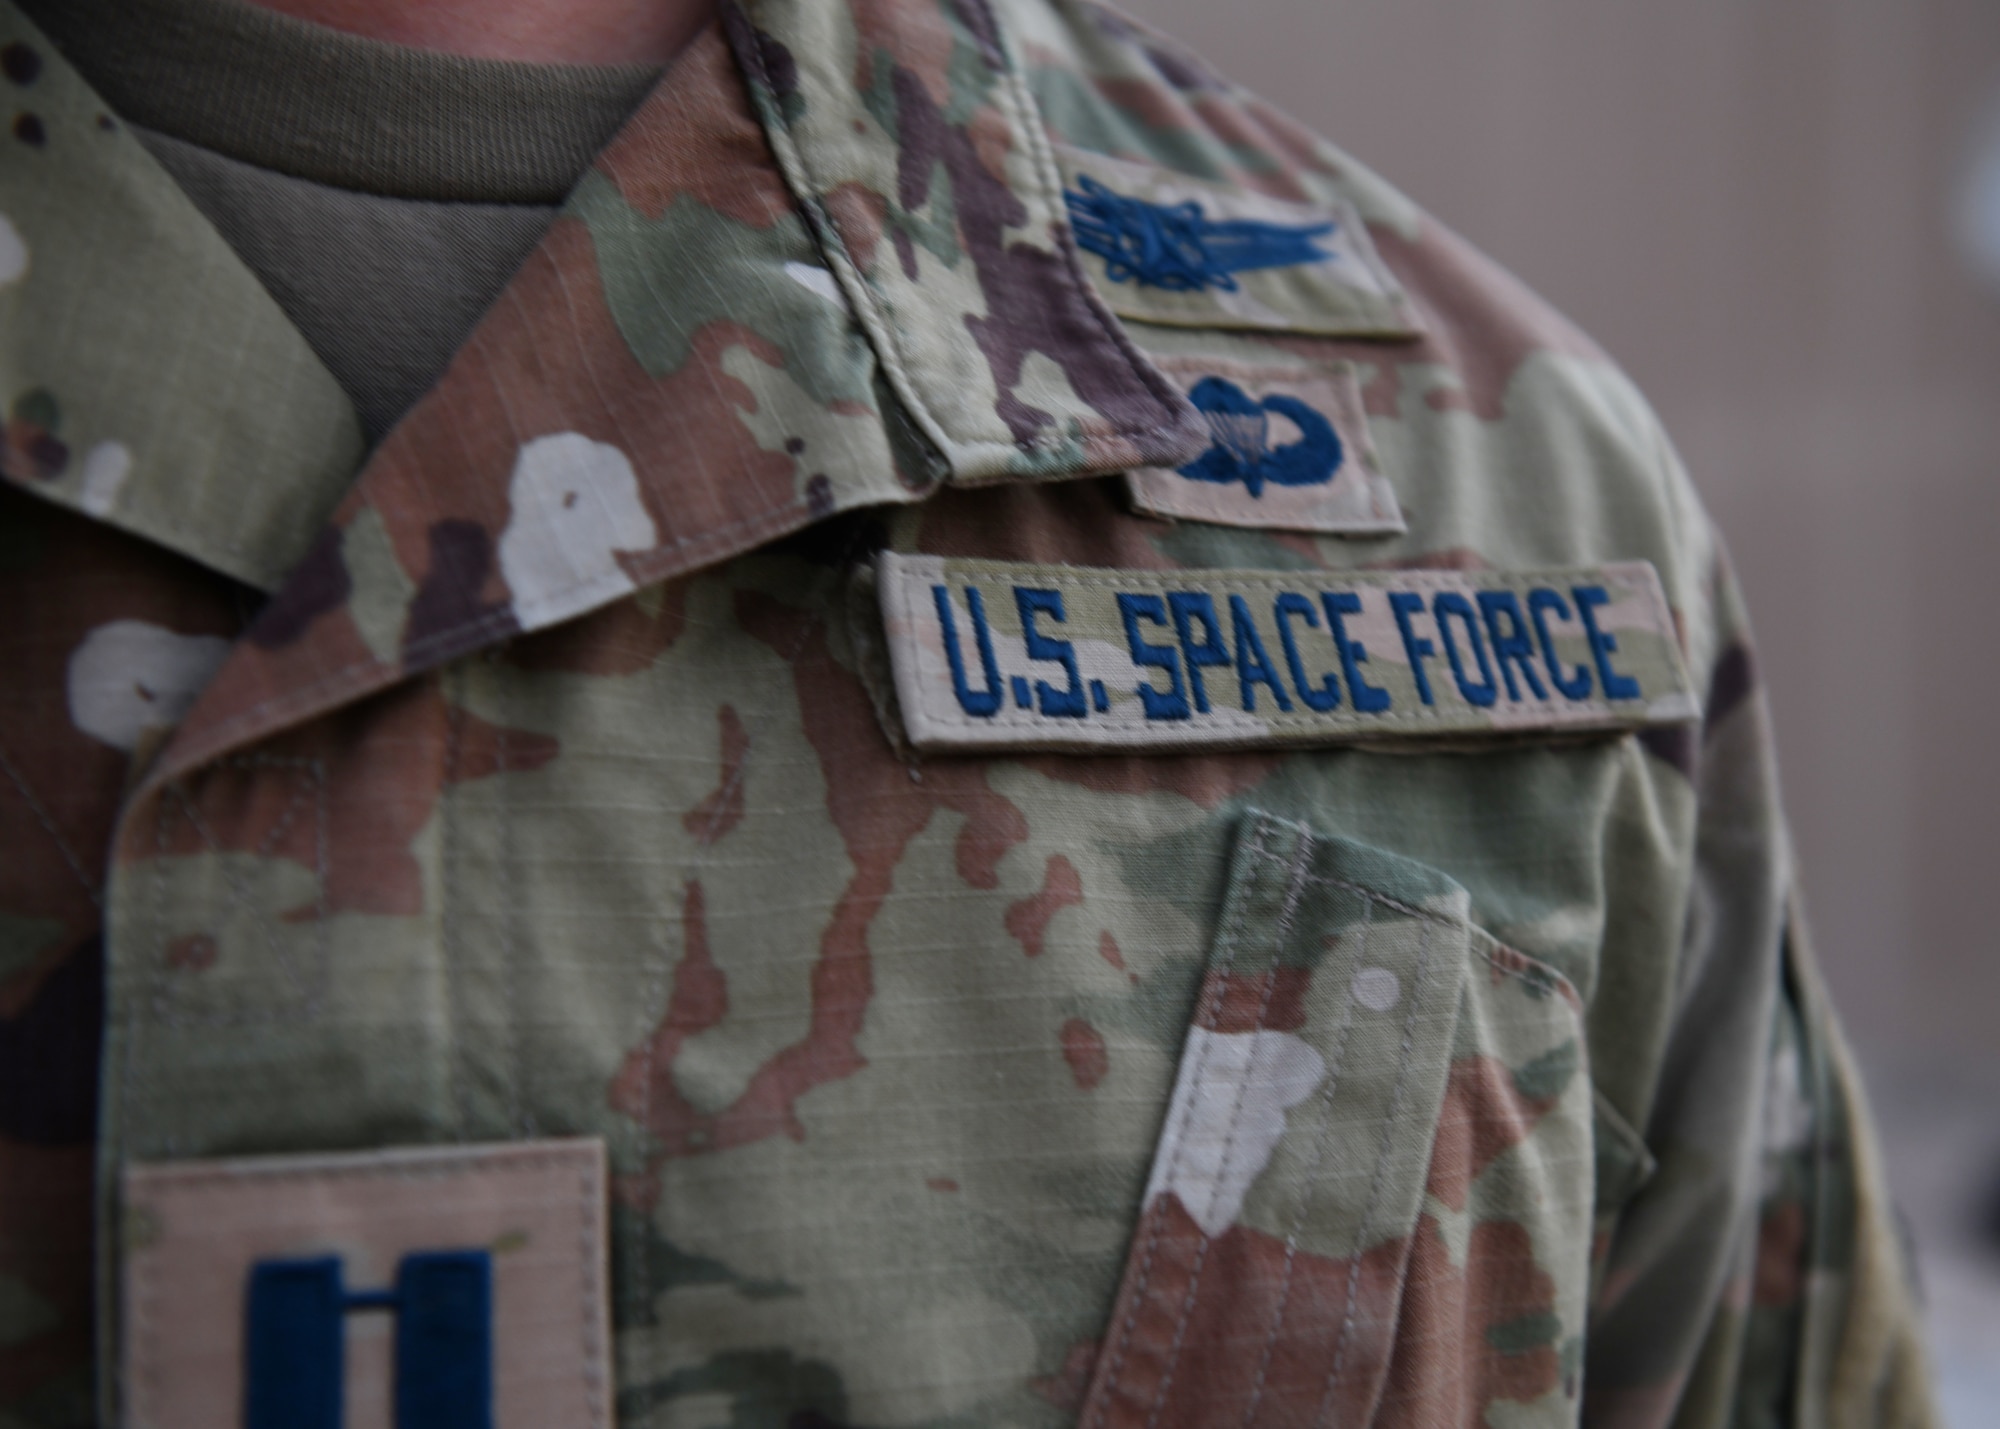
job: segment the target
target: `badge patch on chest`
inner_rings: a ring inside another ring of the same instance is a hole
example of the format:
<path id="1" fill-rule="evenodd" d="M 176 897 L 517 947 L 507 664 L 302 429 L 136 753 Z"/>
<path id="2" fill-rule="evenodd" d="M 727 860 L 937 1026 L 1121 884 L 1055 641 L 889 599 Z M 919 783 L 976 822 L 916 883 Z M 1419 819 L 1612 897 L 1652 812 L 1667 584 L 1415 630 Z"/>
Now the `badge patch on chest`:
<path id="1" fill-rule="evenodd" d="M 1645 562 L 1530 572 L 1414 571 L 1326 573 L 1106 570 L 888 554 L 879 557 L 878 584 L 895 687 L 907 737 L 920 750 L 1259 747 L 1634 727 L 1688 721 L 1699 714 L 1658 577 Z"/>
<path id="2" fill-rule="evenodd" d="M 1208 182 L 1175 172 L 1059 145 L 1055 154 L 1064 175 L 1066 210 L 1083 267 L 1113 311 L 1124 317 L 1177 326 L 1405 339 L 1422 331 L 1416 311 L 1375 247 L 1366 224 L 1351 203 L 1330 195 L 1310 204 L 1277 199 L 1236 185 Z"/>
<path id="3" fill-rule="evenodd" d="M 129 1167 L 123 1180 L 123 1420 L 137 1429 L 236 1424 L 252 1429 L 488 1429 L 544 1424 L 609 1425 L 612 1385 L 606 1305 L 606 1192 L 602 1142 L 578 1140 L 321 1156 L 289 1156 Z"/>
<path id="4" fill-rule="evenodd" d="M 1352 535 L 1395 534 L 1406 529 L 1394 491 L 1380 470 L 1369 438 L 1354 368 L 1343 362 L 1313 368 L 1274 367 L 1182 357 L 1154 358 L 1158 365 L 1179 382 L 1208 423 L 1213 443 L 1199 457 L 1177 469 L 1143 468 L 1127 474 L 1133 505 L 1143 512 L 1228 525 Z"/>

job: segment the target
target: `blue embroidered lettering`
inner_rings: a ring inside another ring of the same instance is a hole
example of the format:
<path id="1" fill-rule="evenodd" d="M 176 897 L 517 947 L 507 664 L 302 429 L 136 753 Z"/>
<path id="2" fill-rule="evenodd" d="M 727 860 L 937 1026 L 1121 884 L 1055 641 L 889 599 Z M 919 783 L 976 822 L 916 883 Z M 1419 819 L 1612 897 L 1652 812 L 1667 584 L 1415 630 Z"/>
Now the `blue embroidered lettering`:
<path id="1" fill-rule="evenodd" d="M 1513 667 L 1517 666 L 1537 700 L 1547 701 L 1548 694 L 1533 666 L 1534 648 L 1524 615 L 1514 591 L 1504 590 L 1481 591 L 1477 597 L 1478 606 L 1484 616 L 1494 655 L 1510 701 L 1518 703 L 1521 699 Z M 1504 615 L 1511 629 L 1504 633 L 1500 627 Z"/>
<path id="2" fill-rule="evenodd" d="M 979 589 L 970 585 L 965 588 L 967 603 L 986 682 L 986 689 L 973 691 L 968 684 L 954 617 L 947 588 L 941 584 L 932 587 L 941 633 L 958 703 L 967 715 L 984 718 L 993 716 L 1001 706 L 1002 686 Z"/>
<path id="3" fill-rule="evenodd" d="M 1164 629 L 1169 624 L 1165 602 L 1156 594 L 1119 593 L 1116 598 L 1132 659 L 1140 667 L 1154 666 L 1168 670 L 1172 688 L 1162 692 L 1143 680 L 1135 688 L 1147 720 L 1185 720 L 1191 717 L 1176 650 L 1170 646 L 1153 645 L 1144 639 L 1138 627 L 1139 619 L 1148 620 Z"/>
<path id="4" fill-rule="evenodd" d="M 1214 444 L 1194 461 L 1177 469 L 1187 479 L 1219 484 L 1242 483 L 1253 498 L 1260 498 L 1265 484 L 1292 487 L 1331 483 L 1345 456 L 1336 429 L 1324 416 L 1297 398 L 1280 392 L 1255 400 L 1235 384 L 1213 375 L 1199 380 L 1189 392 L 1190 400 L 1205 416 Z M 1301 440 L 1274 449 L 1269 446 L 1269 415 L 1274 412 L 1291 420 L 1301 431 Z"/>
<path id="5" fill-rule="evenodd" d="M 259 1261 L 252 1266 L 246 1295 L 243 1421 L 245 1429 L 340 1429 L 344 1415 L 345 1317 L 355 1311 L 387 1310 L 396 1315 L 394 1417 L 396 1429 L 492 1429 L 492 1276 L 490 1255 L 485 1249 L 411 1253 L 400 1260 L 394 1289 L 348 1293 L 339 1258 Z"/>
<path id="6" fill-rule="evenodd" d="M 1529 592 L 1528 609 L 1537 635 L 1549 676 L 1556 689 L 1569 701 L 1582 701 L 1590 696 L 1592 685 L 1589 667 L 1581 665 L 1575 666 L 1573 674 L 1565 675 L 1545 618 L 1550 611 L 1567 624 L 1572 618 L 1569 607 L 1560 594 L 1552 588 L 1538 587 Z"/>
<path id="7" fill-rule="evenodd" d="M 1168 600 L 1194 700 L 1195 709 L 1201 713 L 1210 713 L 1210 704 L 1200 666 L 1227 666 L 1233 662 L 1224 642 L 1212 598 L 1208 593 L 1199 591 L 1170 592 Z M 1206 628 L 1206 638 L 1198 644 L 1192 637 L 1190 621 L 1198 618 Z"/>
<path id="8" fill-rule="evenodd" d="M 1605 695 L 1610 699 L 1638 699 L 1642 692 L 1638 681 L 1614 669 L 1608 657 L 1618 649 L 1616 637 L 1600 631 L 1596 623 L 1595 607 L 1609 604 L 1609 596 L 1601 586 L 1575 586 L 1571 593 L 1576 603 L 1578 615 L 1586 631 L 1589 645 Z"/>
<path id="9" fill-rule="evenodd" d="M 1464 595 L 1457 592 L 1442 592 L 1435 596 L 1432 605 L 1433 618 L 1444 643 L 1446 654 L 1458 688 L 1465 699 L 1474 706 L 1485 707 L 1495 703 L 1498 692 L 1475 611 Z M 1469 680 L 1448 617 L 1456 615 L 1462 622 L 1476 658 L 1483 682 Z"/>
<path id="10" fill-rule="evenodd" d="M 1391 697 L 1387 691 L 1366 683 L 1358 667 L 1369 659 L 1365 646 L 1348 638 L 1342 615 L 1363 613 L 1359 594 L 1351 592 L 1322 592 L 1322 602 L 1340 659 L 1355 710 L 1362 713 L 1376 713 L 1391 707 Z"/>
<path id="11" fill-rule="evenodd" d="M 1013 699 L 1017 708 L 1032 710 L 1033 706 L 1033 698 L 1029 682 L 1025 677 L 1016 675 L 1009 678 Z"/>
<path id="12" fill-rule="evenodd" d="M 1311 602 L 1305 597 L 1292 591 L 1278 595 L 1274 604 L 1274 616 L 1294 684 L 1302 700 L 1314 711 L 1323 712 L 1336 708 L 1340 700 L 1339 687 L 1333 674 L 1325 675 L 1322 687 L 1316 688 L 1309 684 L 1290 623 L 1292 617 L 1302 617 L 1309 628 L 1318 629 L 1319 622 Z"/>
<path id="13" fill-rule="evenodd" d="M 1427 707 L 1435 704 L 1433 693 L 1423 661 L 1427 658 L 1434 658 L 1437 652 L 1434 643 L 1415 634 L 1409 617 L 1424 612 L 1424 601 L 1420 595 L 1407 592 L 1390 592 L 1388 599 L 1403 641 L 1408 664 L 1421 701 Z"/>
<path id="14" fill-rule="evenodd" d="M 1040 713 L 1046 717 L 1085 718 L 1088 711 L 1083 685 L 1071 642 L 1044 636 L 1036 626 L 1036 614 L 1046 614 L 1059 623 L 1066 621 L 1063 598 L 1058 590 L 1017 587 L 1014 591 L 1028 656 L 1033 660 L 1059 663 L 1068 675 L 1068 688 L 1060 691 L 1041 679 L 1034 682 Z"/>
<path id="15" fill-rule="evenodd" d="M 1089 687 L 1093 706 L 1098 712 L 1103 713 L 1110 712 L 1110 703 L 1107 690 L 1102 680 L 1092 679 L 1089 683 Z"/>
<path id="16" fill-rule="evenodd" d="M 1281 711 L 1291 712 L 1292 703 L 1270 661 L 1253 621 L 1249 607 L 1241 595 L 1232 593 L 1229 599 L 1242 707 L 1247 712 L 1256 712 L 1255 684 L 1263 683 L 1270 689 Z"/>
<path id="17" fill-rule="evenodd" d="M 1078 177 L 1078 189 L 1064 191 L 1077 245 L 1103 259 L 1109 279 L 1174 291 L 1237 290 L 1235 272 L 1323 261 L 1331 255 L 1312 241 L 1333 231 L 1334 222 L 1293 226 L 1253 220 L 1209 220 L 1198 201 L 1164 206 L 1121 195 L 1086 174 Z"/>

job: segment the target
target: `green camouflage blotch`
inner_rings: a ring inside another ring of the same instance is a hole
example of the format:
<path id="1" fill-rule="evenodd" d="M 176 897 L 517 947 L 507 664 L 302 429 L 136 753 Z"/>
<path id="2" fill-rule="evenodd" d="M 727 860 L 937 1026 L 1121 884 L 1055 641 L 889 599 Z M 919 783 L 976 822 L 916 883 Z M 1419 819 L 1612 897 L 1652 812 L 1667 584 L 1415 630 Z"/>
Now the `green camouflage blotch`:
<path id="1" fill-rule="evenodd" d="M 808 1425 L 835 1426 L 846 1420 L 846 1394 L 839 1375 L 821 1361 L 795 1358 L 789 1349 L 726 1351 L 699 1367 L 683 1370 L 655 1383 L 627 1390 L 618 1395 L 619 1420 L 634 1423 L 660 1405 L 693 1395 L 729 1395 L 732 1400 L 727 1429 L 808 1429 Z"/>
<path id="2" fill-rule="evenodd" d="M 1542 1311 L 1521 1316 L 1488 1327 L 1485 1333 L 1486 1342 L 1496 1351 L 1505 1355 L 1518 1355 L 1553 1344 L 1561 1335 L 1563 1327 L 1560 1316 L 1552 1311 Z"/>
<path id="3" fill-rule="evenodd" d="M 848 323 L 846 310 L 793 280 L 783 268 L 790 261 L 821 267 L 821 257 L 798 216 L 787 214 L 766 230 L 742 223 L 686 195 L 678 197 L 654 220 L 630 206 L 611 179 L 594 170 L 584 176 L 565 205 L 564 214 L 586 223 L 595 247 L 606 303 L 634 359 L 652 376 L 663 377 L 679 370 L 689 360 L 695 335 L 711 322 L 728 321 L 747 327 L 777 345 L 793 378 L 819 402 L 870 403 L 873 365 L 865 339 Z M 703 254 L 703 265 L 687 263 L 688 253 Z"/>
<path id="4" fill-rule="evenodd" d="M 1581 1050 L 1578 1041 L 1571 1040 L 1517 1069 L 1512 1074 L 1516 1090 L 1527 1101 L 1537 1103 L 1553 1102 L 1567 1088 L 1580 1066 Z M 1546 990 L 1546 978 L 1538 982 Z"/>

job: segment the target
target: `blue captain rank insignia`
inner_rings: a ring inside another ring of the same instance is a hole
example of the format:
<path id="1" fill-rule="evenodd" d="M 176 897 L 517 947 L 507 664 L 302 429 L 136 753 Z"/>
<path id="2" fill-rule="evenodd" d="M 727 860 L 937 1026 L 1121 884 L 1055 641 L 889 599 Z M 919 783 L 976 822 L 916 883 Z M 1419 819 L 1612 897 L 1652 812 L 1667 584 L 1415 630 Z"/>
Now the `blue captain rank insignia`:
<path id="1" fill-rule="evenodd" d="M 1196 460 L 1178 469 L 1180 475 L 1191 480 L 1221 484 L 1242 483 L 1252 498 L 1261 498 L 1266 484 L 1287 487 L 1317 486 L 1332 482 L 1343 464 L 1344 447 L 1334 426 L 1325 416 L 1296 396 L 1276 391 L 1257 400 L 1229 380 L 1212 375 L 1201 378 L 1187 395 L 1206 419 L 1215 443 Z M 1299 440 L 1273 447 L 1270 442 L 1270 417 L 1274 413 L 1290 421 L 1302 433 Z"/>
<path id="2" fill-rule="evenodd" d="M 1252 220 L 1210 220 L 1199 201 L 1163 205 L 1121 195 L 1088 175 L 1078 175 L 1076 188 L 1064 191 L 1078 245 L 1104 260 L 1106 276 L 1115 282 L 1130 282 L 1175 291 L 1236 290 L 1236 272 L 1322 262 L 1333 255 L 1314 241 L 1334 232 L 1332 220 L 1303 226 Z"/>

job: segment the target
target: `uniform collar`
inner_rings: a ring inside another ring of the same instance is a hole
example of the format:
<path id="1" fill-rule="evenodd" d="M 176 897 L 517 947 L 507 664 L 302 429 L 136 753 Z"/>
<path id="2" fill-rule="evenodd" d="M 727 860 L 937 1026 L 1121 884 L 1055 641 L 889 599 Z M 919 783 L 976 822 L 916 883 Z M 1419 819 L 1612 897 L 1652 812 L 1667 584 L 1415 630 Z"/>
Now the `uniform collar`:
<path id="1" fill-rule="evenodd" d="M 24 489 L 190 557 L 233 578 L 267 590 L 280 583 L 352 480 L 364 444 L 353 406 L 280 308 L 163 170 L 24 16 L 0 4 L 0 42 L 10 54 L 3 86 L 18 117 L 0 159 L 0 404 L 5 410 L 0 475 Z"/>
<path id="2" fill-rule="evenodd" d="M 546 237 L 425 399 L 384 439 L 315 537 L 266 541 L 248 564 L 228 552 L 258 536 L 242 522 L 130 528 L 245 580 L 286 568 L 275 599 L 184 723 L 155 771 L 162 778 L 433 666 L 744 552 L 844 509 L 919 499 L 940 484 L 1063 479 L 1191 459 L 1208 441 L 1197 414 L 1134 346 L 1082 276 L 1064 219 L 1061 180 L 1009 39 L 983 0 L 836 4 L 821 0 L 725 1 L 721 19 L 682 56 L 584 176 Z M 215 439 L 244 410 L 283 437 L 284 462 L 259 470 L 245 457 L 217 471 L 220 491 L 248 498 L 259 481 L 323 500 L 326 467 L 353 461 L 357 443 L 326 431 L 337 390 L 250 275 L 203 223 L 167 253 L 145 252 L 152 283 L 192 279 L 253 317 L 209 345 L 208 383 L 175 409 L 153 402 L 164 429 Z M 170 207 L 179 194 L 128 137 L 120 168 L 81 184 L 49 165 L 40 202 L 101 202 L 96 190 Z M 101 380 L 117 329 L 42 322 L 33 338 L 75 347 L 50 359 L 113 410 L 123 390 Z M 134 450 L 123 487 L 170 511 L 184 500 L 174 474 Z M 252 400 L 222 376 L 253 337 L 281 356 Z M 44 481 L 10 454 L 9 478 L 90 511 L 88 479 Z M 29 334 L 17 308 L 0 342 L 18 352 Z"/>

